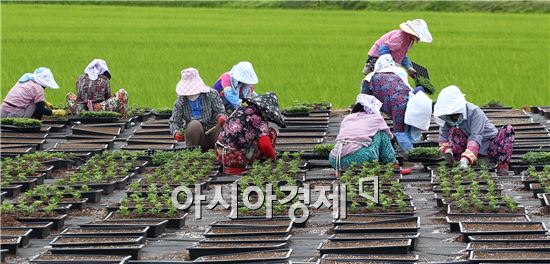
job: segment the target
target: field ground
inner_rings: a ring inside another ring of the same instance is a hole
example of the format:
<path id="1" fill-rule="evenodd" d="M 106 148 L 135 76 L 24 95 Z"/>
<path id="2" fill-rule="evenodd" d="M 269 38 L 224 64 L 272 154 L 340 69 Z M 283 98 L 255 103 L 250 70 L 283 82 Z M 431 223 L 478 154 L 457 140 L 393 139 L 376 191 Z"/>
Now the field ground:
<path id="1" fill-rule="evenodd" d="M 406 12 L 330 11 L 305 10 L 172 8 L 154 7 L 2 4 L 1 77 L 2 98 L 22 74 L 40 66 L 46 66 L 51 68 L 62 89 L 46 91 L 48 99 L 54 103 L 63 103 L 66 92 L 74 91 L 74 82 L 85 66 L 94 58 L 106 59 L 113 74 L 112 91 L 122 87 L 130 91 L 130 104 L 156 107 L 171 106 L 175 98 L 175 88 L 181 68 L 197 67 L 208 85 L 239 60 L 248 60 L 253 63 L 260 79 L 257 89 L 260 93 L 271 90 L 279 94 L 283 105 L 291 104 L 295 100 L 310 101 L 327 99 L 338 107 L 345 107 L 354 100 L 362 76 L 361 71 L 369 48 L 378 37 L 408 19 L 425 18 L 435 39 L 430 45 L 416 44 L 410 52 L 410 58 L 429 68 L 434 83 L 439 89 L 451 84 L 459 86 L 473 103 L 482 104 L 494 99 L 513 106 L 545 104 L 550 103 L 550 16 L 537 14 L 441 13 L 431 12 Z"/>

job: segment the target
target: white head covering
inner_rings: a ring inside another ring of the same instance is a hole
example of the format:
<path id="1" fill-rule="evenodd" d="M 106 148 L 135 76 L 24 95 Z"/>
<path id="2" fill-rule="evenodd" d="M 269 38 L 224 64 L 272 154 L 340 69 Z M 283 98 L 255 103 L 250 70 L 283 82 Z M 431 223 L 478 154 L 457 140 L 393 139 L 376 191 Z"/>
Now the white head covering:
<path id="1" fill-rule="evenodd" d="M 399 76 L 406 85 L 410 88 L 410 85 L 408 81 L 408 77 L 407 73 L 402 67 L 398 66 L 397 65 L 390 54 L 384 54 L 378 58 L 375 64 L 374 71 L 368 74 L 364 79 L 370 82 L 372 78 L 372 76 L 376 73 L 382 72 L 389 73 L 393 73 Z"/>
<path id="2" fill-rule="evenodd" d="M 465 96 L 460 90 L 457 86 L 452 85 L 443 89 L 440 93 L 438 97 L 435 105 L 433 114 L 436 119 L 436 122 L 440 125 L 445 122 L 438 117 L 448 115 L 457 114 L 461 114 L 465 120 L 467 118 L 466 111 L 466 103 Z"/>
<path id="3" fill-rule="evenodd" d="M 230 76 L 234 79 L 242 83 L 253 85 L 258 83 L 258 78 L 255 72 L 251 63 L 247 61 L 242 61 L 244 62 L 239 62 L 238 64 L 234 65 L 230 72 Z"/>
<path id="4" fill-rule="evenodd" d="M 427 131 L 429 129 L 432 113 L 432 101 L 423 91 L 418 91 L 416 94 L 410 93 L 409 98 L 406 109 L 404 119 L 405 124 L 418 128 L 418 129 Z"/>
<path id="5" fill-rule="evenodd" d="M 427 43 L 431 43 L 432 41 L 432 36 L 428 29 L 427 23 L 422 19 L 416 19 L 414 20 L 410 20 L 401 24 L 400 23 L 400 28 L 404 31 L 419 38 L 420 41 Z"/>
<path id="6" fill-rule="evenodd" d="M 381 103 L 376 97 L 370 95 L 364 94 L 359 94 L 356 99 L 356 102 L 361 104 L 364 108 L 365 112 L 368 114 L 380 114 L 380 109 L 382 105 L 382 101 Z"/>
<path id="7" fill-rule="evenodd" d="M 19 83 L 23 83 L 32 80 L 38 84 L 44 87 L 48 87 L 53 89 L 57 89 L 60 87 L 59 86 L 56 82 L 50 69 L 48 68 L 43 67 L 39 67 L 33 72 L 35 73 L 25 73 L 18 81 Z"/>
<path id="8" fill-rule="evenodd" d="M 97 80 L 99 75 L 104 73 L 109 70 L 105 61 L 101 59 L 94 59 L 93 61 L 89 63 L 87 67 L 85 68 L 84 73 L 87 74 L 91 81 L 92 80 Z"/>
<path id="9" fill-rule="evenodd" d="M 197 69 L 193 68 L 188 68 L 181 71 L 181 79 L 178 83 L 176 87 L 176 92 L 178 96 L 191 96 L 209 92 L 210 88 L 206 85 L 201 78 Z"/>

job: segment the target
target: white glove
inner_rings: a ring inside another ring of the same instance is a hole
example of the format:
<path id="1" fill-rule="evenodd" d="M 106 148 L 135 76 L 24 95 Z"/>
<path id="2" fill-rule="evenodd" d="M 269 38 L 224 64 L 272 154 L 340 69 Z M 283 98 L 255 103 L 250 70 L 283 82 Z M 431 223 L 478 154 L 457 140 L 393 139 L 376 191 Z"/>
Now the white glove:
<path id="1" fill-rule="evenodd" d="M 462 169 L 467 169 L 469 166 L 469 162 L 467 158 L 463 157 L 462 159 L 461 157 L 459 168 Z"/>

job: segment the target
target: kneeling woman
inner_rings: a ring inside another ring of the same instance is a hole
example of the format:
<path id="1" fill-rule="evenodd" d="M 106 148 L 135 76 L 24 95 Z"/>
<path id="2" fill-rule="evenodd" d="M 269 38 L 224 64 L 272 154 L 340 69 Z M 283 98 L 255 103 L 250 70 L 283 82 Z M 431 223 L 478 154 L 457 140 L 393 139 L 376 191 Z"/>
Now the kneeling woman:
<path id="1" fill-rule="evenodd" d="M 181 71 L 181 79 L 176 88 L 178 98 L 175 102 L 172 115 L 169 120 L 170 131 L 175 137 L 176 141 L 183 141 L 185 137 L 187 146 L 200 146 L 203 152 L 213 148 L 217 138 L 219 131 L 226 119 L 223 105 L 217 91 L 205 85 L 197 70 L 193 68 L 188 68 Z"/>
<path id="2" fill-rule="evenodd" d="M 77 95 L 71 92 L 67 94 L 66 98 L 69 110 L 73 114 L 78 114 L 82 111 L 113 111 L 123 114 L 127 114 L 128 96 L 127 92 L 123 89 L 118 90 L 112 98 L 110 84 L 111 75 L 110 72 L 105 61 L 101 59 L 94 59 L 85 69 L 83 74 L 78 77 L 76 84 Z"/>
<path id="3" fill-rule="evenodd" d="M 378 161 L 382 163 L 392 163 L 396 161 L 395 152 L 391 144 L 392 135 L 389 128 L 381 115 L 379 111 L 382 103 L 374 97 L 369 95 L 361 94 L 357 96 L 357 102 L 352 110 L 351 114 L 345 117 L 341 124 L 334 149 L 331 151 L 329 159 L 331 165 L 337 170 L 345 170 L 350 167 L 352 163 L 361 164 L 365 162 L 371 162 Z"/>
<path id="4" fill-rule="evenodd" d="M 439 143 L 440 149 L 446 160 L 451 166 L 455 160 L 460 160 L 460 168 L 466 168 L 474 163 L 478 159 L 478 154 L 485 155 L 494 160 L 498 165 L 497 171 L 499 175 L 504 175 L 508 174 L 508 163 L 511 158 L 514 139 L 515 135 L 512 125 L 506 125 L 497 130 L 494 125 L 490 122 L 484 112 L 477 106 L 466 101 L 464 95 L 457 86 L 449 86 L 441 91 L 434 107 L 434 115 L 440 125 L 439 136 Z"/>
<path id="5" fill-rule="evenodd" d="M 228 174 L 239 174 L 245 171 L 245 167 L 254 161 L 261 158 L 267 158 L 274 159 L 276 155 L 274 148 L 277 136 L 275 129 L 269 127 L 268 121 L 277 124 L 280 128 L 285 126 L 284 119 L 279 109 L 278 100 L 274 93 L 266 93 L 266 94 L 250 98 L 243 98 L 243 104 L 236 109 L 227 120 L 218 138 L 216 145 L 216 156 L 218 161 L 222 162 L 224 168 L 224 172 Z"/>
<path id="6" fill-rule="evenodd" d="M 54 89 L 60 88 L 54 79 L 52 73 L 49 68 L 40 67 L 35 70 L 34 73 L 27 73 L 23 75 L 7 94 L 2 104 L 0 114 L 2 118 L 8 118 L 12 117 L 19 118 L 34 118 L 41 119 L 42 115 L 66 116 L 66 110 L 51 110 L 51 109 L 45 99 L 45 94 L 44 90 L 48 87 Z"/>

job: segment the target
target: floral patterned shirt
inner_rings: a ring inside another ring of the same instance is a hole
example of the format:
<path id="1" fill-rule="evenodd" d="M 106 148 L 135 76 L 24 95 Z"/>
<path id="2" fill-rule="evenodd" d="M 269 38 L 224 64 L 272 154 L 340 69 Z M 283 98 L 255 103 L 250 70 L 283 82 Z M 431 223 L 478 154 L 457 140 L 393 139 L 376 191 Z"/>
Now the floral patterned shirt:
<path id="1" fill-rule="evenodd" d="M 111 97 L 110 80 L 105 76 L 99 74 L 98 79 L 94 80 L 90 80 L 87 74 L 81 74 L 76 82 L 77 98 L 77 104 L 86 104 L 90 100 L 94 103 L 103 102 Z"/>
<path id="2" fill-rule="evenodd" d="M 218 142 L 225 146 L 235 149 L 247 149 L 258 142 L 259 137 L 269 135 L 269 123 L 262 116 L 259 110 L 254 106 L 247 106 L 241 105 L 230 115 L 218 137 Z"/>

